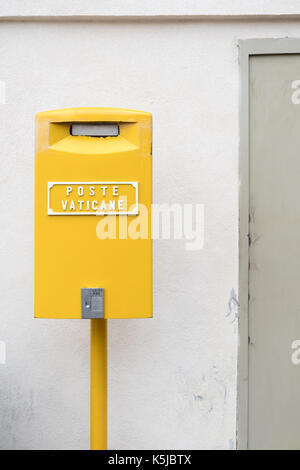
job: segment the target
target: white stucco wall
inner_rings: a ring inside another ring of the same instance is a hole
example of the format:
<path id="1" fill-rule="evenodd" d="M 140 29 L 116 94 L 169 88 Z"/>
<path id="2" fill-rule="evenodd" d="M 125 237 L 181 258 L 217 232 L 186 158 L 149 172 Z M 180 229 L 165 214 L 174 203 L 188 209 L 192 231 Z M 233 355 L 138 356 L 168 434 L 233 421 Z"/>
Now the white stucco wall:
<path id="1" fill-rule="evenodd" d="M 1 79 L 6 83 L 6 103 L 0 105 L 0 257 L 0 340 L 6 343 L 6 365 L 0 364 L 0 448 L 36 449 L 41 448 L 89 448 L 89 321 L 33 320 L 33 207 L 34 115 L 41 110 L 80 106 L 112 106 L 145 110 L 154 113 L 154 164 L 153 185 L 155 202 L 205 203 L 205 246 L 200 252 L 187 252 L 182 241 L 154 241 L 154 318 L 150 320 L 115 320 L 109 322 L 109 448 L 227 449 L 235 447 L 237 322 L 235 301 L 229 299 L 238 289 L 238 141 L 239 72 L 237 42 L 238 38 L 299 36 L 299 24 L 296 20 L 234 21 L 138 21 L 72 22 L 0 22 Z M 17 15 L 26 4 L 32 9 L 26 13 L 32 17 L 36 2 L 5 2 L 0 16 Z"/>
<path id="2" fill-rule="evenodd" d="M 86 2 L 79 0 L 45 0 L 41 2 L 38 0 L 2 0 L 1 4 L 0 17 L 14 17 L 18 18 L 37 17 L 64 17 L 70 19 L 76 17 L 106 18 L 109 17 L 178 17 L 200 17 L 204 18 L 211 17 L 224 17 L 229 18 L 242 16 L 245 17 L 256 17 L 260 16 L 265 17 L 280 17 L 288 15 L 300 15 L 300 9 L 298 0 L 259 0 L 208 0 L 204 2 L 196 0 L 153 0 L 150 2 L 146 0 L 100 0 L 90 0 Z"/>

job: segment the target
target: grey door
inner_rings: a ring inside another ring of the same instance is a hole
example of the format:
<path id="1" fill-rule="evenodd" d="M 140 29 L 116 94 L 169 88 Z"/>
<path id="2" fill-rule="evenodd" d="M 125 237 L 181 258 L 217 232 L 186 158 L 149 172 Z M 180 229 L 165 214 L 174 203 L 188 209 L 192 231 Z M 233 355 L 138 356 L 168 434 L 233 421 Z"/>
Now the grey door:
<path id="1" fill-rule="evenodd" d="M 300 54 L 289 55 L 259 55 L 250 57 L 250 149 L 249 171 L 250 181 L 250 209 L 249 286 L 249 396 L 248 445 L 250 449 L 300 449 L 300 363 L 300 290 Z"/>

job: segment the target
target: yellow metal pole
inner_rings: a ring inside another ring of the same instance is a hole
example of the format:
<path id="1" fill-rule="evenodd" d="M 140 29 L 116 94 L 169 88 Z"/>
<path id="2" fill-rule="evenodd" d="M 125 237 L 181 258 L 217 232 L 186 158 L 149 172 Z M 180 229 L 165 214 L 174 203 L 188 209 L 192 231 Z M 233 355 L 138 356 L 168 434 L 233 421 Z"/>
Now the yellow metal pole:
<path id="1" fill-rule="evenodd" d="M 90 432 L 91 450 L 103 450 L 107 449 L 107 320 L 103 319 L 91 319 L 91 385 L 90 408 L 90 417 L 91 425 Z"/>

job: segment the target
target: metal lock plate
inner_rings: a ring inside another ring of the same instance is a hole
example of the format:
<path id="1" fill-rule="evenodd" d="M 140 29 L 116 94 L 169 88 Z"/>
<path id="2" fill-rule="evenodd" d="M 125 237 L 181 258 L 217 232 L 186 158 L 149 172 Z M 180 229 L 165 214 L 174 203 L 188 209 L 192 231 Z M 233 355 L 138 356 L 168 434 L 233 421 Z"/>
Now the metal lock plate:
<path id="1" fill-rule="evenodd" d="M 83 319 L 87 319 L 104 318 L 104 288 L 81 288 L 81 316 Z"/>

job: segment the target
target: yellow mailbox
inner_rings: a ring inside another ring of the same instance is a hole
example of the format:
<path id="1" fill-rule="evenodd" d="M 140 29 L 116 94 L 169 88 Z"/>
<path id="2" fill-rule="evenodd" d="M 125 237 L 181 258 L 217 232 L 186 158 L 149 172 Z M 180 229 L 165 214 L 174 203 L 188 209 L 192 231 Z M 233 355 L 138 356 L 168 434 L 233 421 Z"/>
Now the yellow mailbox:
<path id="1" fill-rule="evenodd" d="M 36 123 L 35 205 L 35 317 L 42 318 L 139 318 L 152 316 L 152 252 L 151 229 L 151 205 L 152 199 L 151 114 L 145 112 L 107 108 L 75 108 L 38 113 Z"/>

